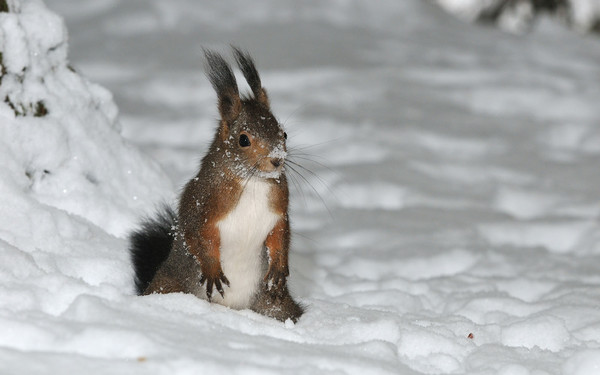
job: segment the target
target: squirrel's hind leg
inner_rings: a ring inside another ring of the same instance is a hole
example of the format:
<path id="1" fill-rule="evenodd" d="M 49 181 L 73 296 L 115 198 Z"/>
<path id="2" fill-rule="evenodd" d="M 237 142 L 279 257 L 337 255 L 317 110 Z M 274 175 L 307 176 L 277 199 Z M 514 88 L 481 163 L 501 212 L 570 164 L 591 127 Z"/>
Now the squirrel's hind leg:
<path id="1" fill-rule="evenodd" d="M 175 239 L 172 250 L 167 258 L 157 271 L 150 283 L 143 293 L 145 295 L 156 293 L 164 294 L 169 293 L 177 293 L 179 292 L 193 294 L 203 299 L 204 293 L 199 282 L 201 273 L 199 265 L 192 256 L 186 253 L 184 244 L 180 241 L 179 237 Z"/>
<path id="2" fill-rule="evenodd" d="M 251 307 L 252 310 L 258 313 L 278 320 L 284 322 L 288 319 L 290 319 L 295 323 L 297 322 L 304 312 L 304 307 L 295 301 L 289 293 L 287 286 L 276 294 L 266 289 L 265 285 L 259 293 Z"/>
<path id="3" fill-rule="evenodd" d="M 160 294 L 175 293 L 181 292 L 188 293 L 185 287 L 180 283 L 178 279 L 170 276 L 163 273 L 159 270 L 146 289 L 144 290 L 143 295 L 147 295 L 156 293 Z"/>

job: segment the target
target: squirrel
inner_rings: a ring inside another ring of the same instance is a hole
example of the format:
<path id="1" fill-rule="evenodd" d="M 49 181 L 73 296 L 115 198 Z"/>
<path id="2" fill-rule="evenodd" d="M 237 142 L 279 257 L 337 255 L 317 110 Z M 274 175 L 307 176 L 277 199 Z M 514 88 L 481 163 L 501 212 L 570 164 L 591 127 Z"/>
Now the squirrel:
<path id="1" fill-rule="evenodd" d="M 135 272 L 135 283 L 138 295 L 180 292 L 193 294 L 197 297 L 235 309 L 248 309 L 284 322 L 289 319 L 296 323 L 305 309 L 291 297 L 286 284 L 289 273 L 288 258 L 290 243 L 290 222 L 288 214 L 289 192 L 284 166 L 287 153 L 286 143 L 287 135 L 271 111 L 267 92 L 262 86 L 254 61 L 247 52 L 232 46 L 235 59 L 252 93 L 241 98 L 232 68 L 221 55 L 209 50 L 204 50 L 206 73 L 217 95 L 220 119 L 210 148 L 202 160 L 199 172 L 186 185 L 180 197 L 177 214 L 166 205 L 155 217 L 142 222 L 141 227 L 130 235 L 130 252 Z"/>

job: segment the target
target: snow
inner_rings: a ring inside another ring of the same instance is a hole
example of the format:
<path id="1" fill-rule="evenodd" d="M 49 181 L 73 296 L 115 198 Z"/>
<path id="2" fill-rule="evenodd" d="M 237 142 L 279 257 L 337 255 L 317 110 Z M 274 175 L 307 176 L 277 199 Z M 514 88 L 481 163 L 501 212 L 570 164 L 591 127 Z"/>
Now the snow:
<path id="1" fill-rule="evenodd" d="M 216 2 L 140 0 L 110 1 L 25 0 L 8 2 L 20 12 L 0 15 L 0 47 L 5 71 L 0 90 L 0 142 L 0 374 L 195 374 L 199 373 L 532 374 L 592 375 L 600 372 L 600 201 L 598 165 L 600 158 L 600 39 L 575 33 L 554 22 L 541 21 L 529 35 L 517 36 L 457 21 L 430 1 L 335 2 L 275 0 Z M 181 186 L 193 176 L 216 128 L 216 98 L 202 70 L 202 46 L 226 51 L 231 42 L 252 52 L 273 107 L 288 136 L 288 157 L 307 168 L 301 177 L 286 168 L 292 189 L 290 289 L 308 310 L 298 323 L 282 323 L 246 310 L 234 310 L 183 294 L 135 296 L 126 236 L 142 216 L 149 214 L 163 201 L 174 202 Z"/>

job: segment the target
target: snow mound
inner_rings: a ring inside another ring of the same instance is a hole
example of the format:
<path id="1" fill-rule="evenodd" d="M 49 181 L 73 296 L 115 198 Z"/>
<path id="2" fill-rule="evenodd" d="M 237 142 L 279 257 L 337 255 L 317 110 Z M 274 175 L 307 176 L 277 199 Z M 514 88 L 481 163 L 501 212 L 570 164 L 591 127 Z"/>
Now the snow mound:
<path id="1" fill-rule="evenodd" d="M 1 345 L 25 348 L 18 342 L 33 342 L 51 344 L 54 334 L 45 327 L 25 327 L 14 313 L 21 311 L 41 311 L 53 315 L 61 314 L 82 294 L 113 296 L 132 290 L 131 274 L 124 236 L 140 215 L 151 211 L 154 202 L 171 190 L 170 182 L 158 166 L 121 138 L 116 107 L 108 91 L 82 77 L 67 64 L 67 32 L 62 19 L 48 10 L 40 0 L 11 1 L 11 11 L 0 13 L 0 61 L 2 72 L 0 84 L 0 159 L 0 207 L 4 208 L 0 221 L 0 251 L 3 255 L 0 267 L 0 311 L 4 312 L 2 325 L 4 332 Z"/>

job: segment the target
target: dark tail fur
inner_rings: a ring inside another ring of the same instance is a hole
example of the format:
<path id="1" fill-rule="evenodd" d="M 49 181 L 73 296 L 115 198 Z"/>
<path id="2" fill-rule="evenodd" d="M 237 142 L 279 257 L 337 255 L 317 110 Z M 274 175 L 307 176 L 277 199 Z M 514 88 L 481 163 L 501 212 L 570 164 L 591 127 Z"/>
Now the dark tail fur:
<path id="1" fill-rule="evenodd" d="M 141 224 L 141 228 L 133 232 L 130 236 L 130 251 L 135 273 L 135 281 L 137 294 L 141 295 L 152 280 L 161 264 L 166 260 L 171 250 L 173 242 L 173 229 L 176 225 L 176 215 L 170 207 L 165 205 L 158 213 L 155 218 L 147 219 Z"/>

